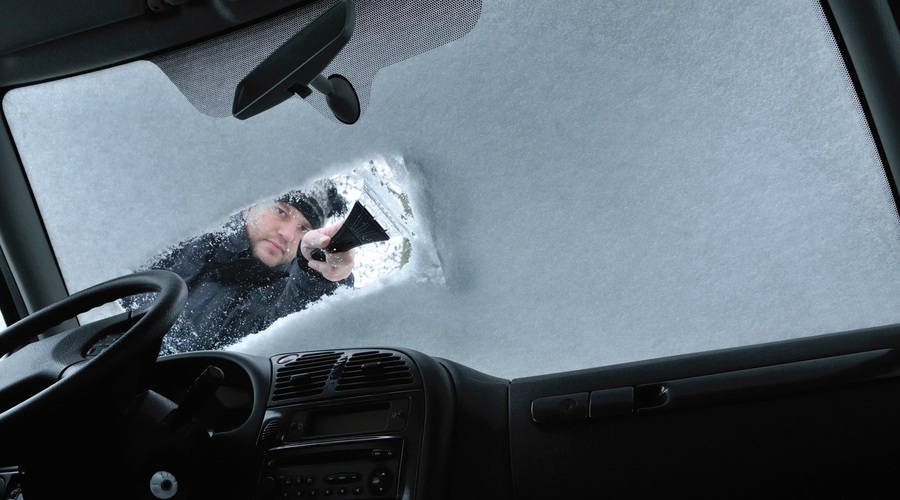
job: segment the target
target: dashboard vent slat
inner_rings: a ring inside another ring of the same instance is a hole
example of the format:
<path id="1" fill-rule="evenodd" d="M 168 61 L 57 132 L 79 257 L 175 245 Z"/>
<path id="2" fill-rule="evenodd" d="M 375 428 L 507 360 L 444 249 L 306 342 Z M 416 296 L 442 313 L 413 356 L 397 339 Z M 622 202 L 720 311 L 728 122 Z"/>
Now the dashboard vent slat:
<path id="1" fill-rule="evenodd" d="M 273 376 L 269 400 L 270 405 L 283 405 L 344 397 L 353 397 L 381 392 L 405 391 L 421 387 L 422 379 L 413 358 L 401 351 L 386 349 L 352 349 L 348 350 L 282 353 L 271 357 Z"/>
<path id="2" fill-rule="evenodd" d="M 334 368 L 342 353 L 338 352 L 324 352 L 304 355 L 285 363 L 277 369 L 272 396 L 272 402 L 317 395 L 324 392 L 327 382 Z"/>
<path id="3" fill-rule="evenodd" d="M 414 380 L 411 368 L 405 359 L 391 352 L 370 351 L 353 354 L 347 361 L 341 373 L 335 390 L 339 392 L 353 390 L 379 388 L 412 384 Z"/>
<path id="4" fill-rule="evenodd" d="M 278 419 L 271 419 L 266 421 L 260 435 L 260 445 L 269 446 L 274 445 L 277 438 L 279 429 L 279 423 Z"/>

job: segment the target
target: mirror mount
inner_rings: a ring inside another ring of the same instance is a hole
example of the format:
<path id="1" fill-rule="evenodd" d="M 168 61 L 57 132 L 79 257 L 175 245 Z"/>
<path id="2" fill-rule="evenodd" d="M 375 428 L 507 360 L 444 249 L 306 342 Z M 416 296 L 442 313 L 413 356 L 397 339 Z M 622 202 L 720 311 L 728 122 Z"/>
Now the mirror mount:
<path id="1" fill-rule="evenodd" d="M 341 0 L 322 14 L 266 58 L 239 83 L 235 91 L 232 114 L 236 118 L 244 120 L 269 109 L 295 95 L 304 99 L 311 95 L 313 89 L 323 93 L 332 112 L 339 121 L 348 124 L 356 123 L 360 115 L 359 99 L 351 83 L 342 75 L 333 75 L 327 78 L 321 74 L 352 36 L 356 21 L 355 6 L 352 0 Z"/>

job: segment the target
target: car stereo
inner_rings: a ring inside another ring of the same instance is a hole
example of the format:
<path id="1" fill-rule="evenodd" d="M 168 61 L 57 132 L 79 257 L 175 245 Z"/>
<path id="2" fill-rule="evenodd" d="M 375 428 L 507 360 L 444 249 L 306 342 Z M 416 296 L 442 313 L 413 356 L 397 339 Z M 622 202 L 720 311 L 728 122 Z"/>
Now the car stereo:
<path id="1" fill-rule="evenodd" d="M 404 440 L 396 438 L 374 438 L 350 442 L 289 446 L 272 449 L 266 452 L 263 473 L 259 487 L 260 498 L 337 498 L 370 499 L 396 498 Z"/>
<path id="2" fill-rule="evenodd" d="M 417 490 L 418 458 L 422 451 L 426 407 L 420 370 L 407 354 L 393 350 L 354 350 L 278 354 L 270 358 L 273 371 L 268 404 L 259 433 L 258 443 L 262 461 L 257 492 L 258 498 L 312 498 L 387 499 L 408 498 Z"/>

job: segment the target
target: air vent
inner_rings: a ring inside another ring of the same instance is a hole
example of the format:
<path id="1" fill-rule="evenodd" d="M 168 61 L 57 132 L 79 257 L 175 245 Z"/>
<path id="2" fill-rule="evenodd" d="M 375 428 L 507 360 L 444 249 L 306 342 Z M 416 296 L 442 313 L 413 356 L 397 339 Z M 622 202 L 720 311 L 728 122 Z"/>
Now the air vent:
<path id="1" fill-rule="evenodd" d="M 361 389 L 380 388 L 414 383 L 410 367 L 405 359 L 391 352 L 369 351 L 353 354 L 346 363 L 340 375 L 336 390 L 337 392 Z"/>
<path id="2" fill-rule="evenodd" d="M 304 355 L 286 363 L 278 368 L 276 373 L 274 387 L 271 400 L 275 402 L 302 397 L 315 396 L 323 393 L 330 375 L 335 364 L 343 353 L 337 352 L 319 352 Z"/>
<path id="3" fill-rule="evenodd" d="M 260 444 L 267 447 L 275 444 L 279 429 L 279 420 L 277 419 L 271 419 L 265 422 L 263 429 L 260 435 Z"/>

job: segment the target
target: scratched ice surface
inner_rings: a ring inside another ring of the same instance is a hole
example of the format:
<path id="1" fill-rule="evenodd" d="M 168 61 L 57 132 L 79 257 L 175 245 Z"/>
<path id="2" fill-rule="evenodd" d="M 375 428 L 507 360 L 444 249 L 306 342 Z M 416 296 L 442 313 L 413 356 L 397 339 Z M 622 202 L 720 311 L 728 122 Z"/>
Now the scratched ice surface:
<path id="1" fill-rule="evenodd" d="M 894 323 L 900 314 L 900 249 L 897 216 L 872 142 L 816 1 L 638 2 L 521 2 L 485 0 L 479 24 L 463 38 L 383 69 L 376 75 L 364 116 L 352 127 L 336 123 L 298 98 L 246 121 L 212 118 L 195 110 L 156 66 L 145 62 L 9 93 L 3 102 L 68 285 L 73 291 L 128 271 L 162 248 L 205 229 L 247 204 L 325 176 L 338 175 L 374 158 L 402 163 L 402 183 L 419 226 L 409 264 L 357 290 L 345 290 L 230 348 L 260 353 L 367 346 L 402 346 L 453 359 L 498 376 L 519 377 Z M 45 148 L 51 138 L 61 147 Z"/>

